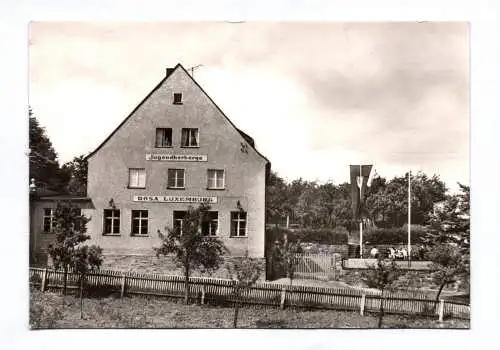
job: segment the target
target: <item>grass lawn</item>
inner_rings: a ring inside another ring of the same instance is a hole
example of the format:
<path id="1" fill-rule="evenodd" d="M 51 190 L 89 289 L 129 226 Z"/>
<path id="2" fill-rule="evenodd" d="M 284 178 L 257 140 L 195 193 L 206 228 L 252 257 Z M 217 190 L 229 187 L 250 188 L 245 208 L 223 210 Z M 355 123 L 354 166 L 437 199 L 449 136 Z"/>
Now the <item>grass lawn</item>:
<path id="1" fill-rule="evenodd" d="M 233 309 L 229 307 L 202 305 L 185 305 L 181 302 L 158 298 L 128 297 L 121 299 L 112 297 L 84 299 L 83 319 L 80 319 L 80 308 L 79 299 L 72 296 L 66 296 L 64 309 L 62 308 L 62 295 L 47 292 L 43 293 L 37 290 L 32 290 L 30 296 L 30 324 L 33 329 L 44 328 L 232 328 Z M 326 310 L 319 310 L 315 311 L 244 306 L 240 309 L 238 327 L 245 328 L 377 328 L 377 317 L 373 315 L 360 316 L 358 313 Z M 384 328 L 469 328 L 469 320 L 446 320 L 441 325 L 437 320 L 433 319 L 387 315 L 384 319 Z"/>

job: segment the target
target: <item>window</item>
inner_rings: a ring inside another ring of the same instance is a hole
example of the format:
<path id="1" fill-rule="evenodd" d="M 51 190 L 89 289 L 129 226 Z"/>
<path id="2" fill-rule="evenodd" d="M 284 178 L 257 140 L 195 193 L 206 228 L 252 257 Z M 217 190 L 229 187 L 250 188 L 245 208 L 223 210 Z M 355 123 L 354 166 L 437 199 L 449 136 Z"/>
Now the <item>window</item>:
<path id="1" fill-rule="evenodd" d="M 52 232 L 53 228 L 54 220 L 54 209 L 50 208 L 44 208 L 43 225 L 43 232 L 49 233 Z"/>
<path id="2" fill-rule="evenodd" d="M 147 235 L 148 233 L 148 211 L 146 210 L 132 210 L 132 220 L 131 224 L 132 228 L 132 235 Z"/>
<path id="3" fill-rule="evenodd" d="M 131 168 L 133 169 L 129 169 L 129 188 L 145 188 L 146 178 L 146 174 L 145 169 Z"/>
<path id="4" fill-rule="evenodd" d="M 177 189 L 183 189 L 185 186 L 184 169 L 168 169 L 168 188 Z"/>
<path id="5" fill-rule="evenodd" d="M 174 229 L 179 229 L 181 234 L 182 234 L 184 218 L 185 218 L 187 212 L 185 211 L 174 211 L 173 214 L 173 219 Z"/>
<path id="6" fill-rule="evenodd" d="M 174 102 L 172 103 L 177 104 L 182 104 L 182 93 L 174 93 Z"/>
<path id="7" fill-rule="evenodd" d="M 181 147 L 199 147 L 199 130 L 196 128 L 182 128 L 181 141 Z"/>
<path id="8" fill-rule="evenodd" d="M 214 211 L 211 211 L 207 213 L 207 215 L 203 218 L 202 223 L 202 234 L 205 236 L 215 236 L 217 235 L 218 225 L 218 212 Z"/>
<path id="9" fill-rule="evenodd" d="M 119 235 L 120 231 L 120 210 L 118 209 L 104 209 L 104 229 L 103 234 L 108 235 Z"/>
<path id="10" fill-rule="evenodd" d="M 246 227 L 247 213 L 242 211 L 239 211 L 235 212 L 231 212 L 231 227 L 230 236 L 233 237 L 237 237 L 246 236 Z"/>
<path id="11" fill-rule="evenodd" d="M 159 148 L 172 147 L 172 128 L 156 128 L 156 134 L 155 147 Z"/>
<path id="12" fill-rule="evenodd" d="M 225 183 L 224 174 L 224 170 L 209 169 L 208 172 L 208 182 L 207 187 L 210 189 L 224 189 Z"/>

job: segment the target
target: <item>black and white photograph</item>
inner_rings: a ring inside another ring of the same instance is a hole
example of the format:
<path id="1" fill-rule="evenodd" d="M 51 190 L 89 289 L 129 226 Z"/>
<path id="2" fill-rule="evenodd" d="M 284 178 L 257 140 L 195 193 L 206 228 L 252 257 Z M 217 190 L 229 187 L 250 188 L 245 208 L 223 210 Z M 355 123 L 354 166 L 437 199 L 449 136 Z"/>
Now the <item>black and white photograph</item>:
<path id="1" fill-rule="evenodd" d="M 470 23 L 461 21 L 65 21 L 30 21 L 28 34 L 28 100 L 25 117 L 29 119 L 29 177 L 26 185 L 29 201 L 29 329 L 193 329 L 470 329 L 471 315 L 470 186 Z"/>

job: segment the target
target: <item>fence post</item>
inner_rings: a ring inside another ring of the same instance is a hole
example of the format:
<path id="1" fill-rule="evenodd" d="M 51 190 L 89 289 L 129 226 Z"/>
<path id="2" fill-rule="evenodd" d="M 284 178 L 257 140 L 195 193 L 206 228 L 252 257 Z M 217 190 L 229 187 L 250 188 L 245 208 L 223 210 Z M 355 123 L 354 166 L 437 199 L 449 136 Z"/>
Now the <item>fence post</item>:
<path id="1" fill-rule="evenodd" d="M 201 291 L 201 303 L 203 306 L 205 299 L 205 286 L 203 283 Z"/>
<path id="2" fill-rule="evenodd" d="M 364 316 L 364 312 L 366 299 L 366 295 L 367 294 L 363 293 L 361 298 L 360 309 L 360 315 L 363 316 Z"/>
<path id="3" fill-rule="evenodd" d="M 42 273 L 41 290 L 41 292 L 44 292 L 46 287 L 47 272 L 47 268 L 44 268 L 43 272 Z"/>
<path id="4" fill-rule="evenodd" d="M 444 300 L 442 299 L 440 300 L 439 309 L 439 322 L 443 322 L 444 310 Z"/>
<path id="5" fill-rule="evenodd" d="M 284 309 L 284 306 L 286 294 L 286 288 L 283 288 L 282 291 L 281 295 L 280 308 L 283 309 Z"/>
<path id="6" fill-rule="evenodd" d="M 121 290 L 120 297 L 122 298 L 124 297 L 126 281 L 126 276 L 124 273 L 122 276 L 121 286 Z"/>

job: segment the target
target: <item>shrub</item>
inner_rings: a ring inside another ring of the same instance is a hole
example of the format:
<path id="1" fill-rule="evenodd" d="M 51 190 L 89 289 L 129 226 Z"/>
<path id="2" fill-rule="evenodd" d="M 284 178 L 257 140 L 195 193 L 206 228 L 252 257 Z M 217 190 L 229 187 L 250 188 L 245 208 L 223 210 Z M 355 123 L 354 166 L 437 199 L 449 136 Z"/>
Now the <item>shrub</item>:
<path id="1" fill-rule="evenodd" d="M 283 319 L 264 319 L 262 320 L 260 319 L 256 321 L 256 327 L 259 328 L 286 328 L 286 321 Z"/>
<path id="2" fill-rule="evenodd" d="M 327 229 L 303 229 L 289 230 L 282 228 L 271 228 L 266 230 L 266 239 L 268 244 L 272 244 L 277 240 L 282 242 L 284 234 L 287 234 L 289 241 L 294 242 L 298 240 L 307 243 L 314 243 L 330 245 L 336 245 L 347 244 L 347 229 L 343 228 Z"/>

